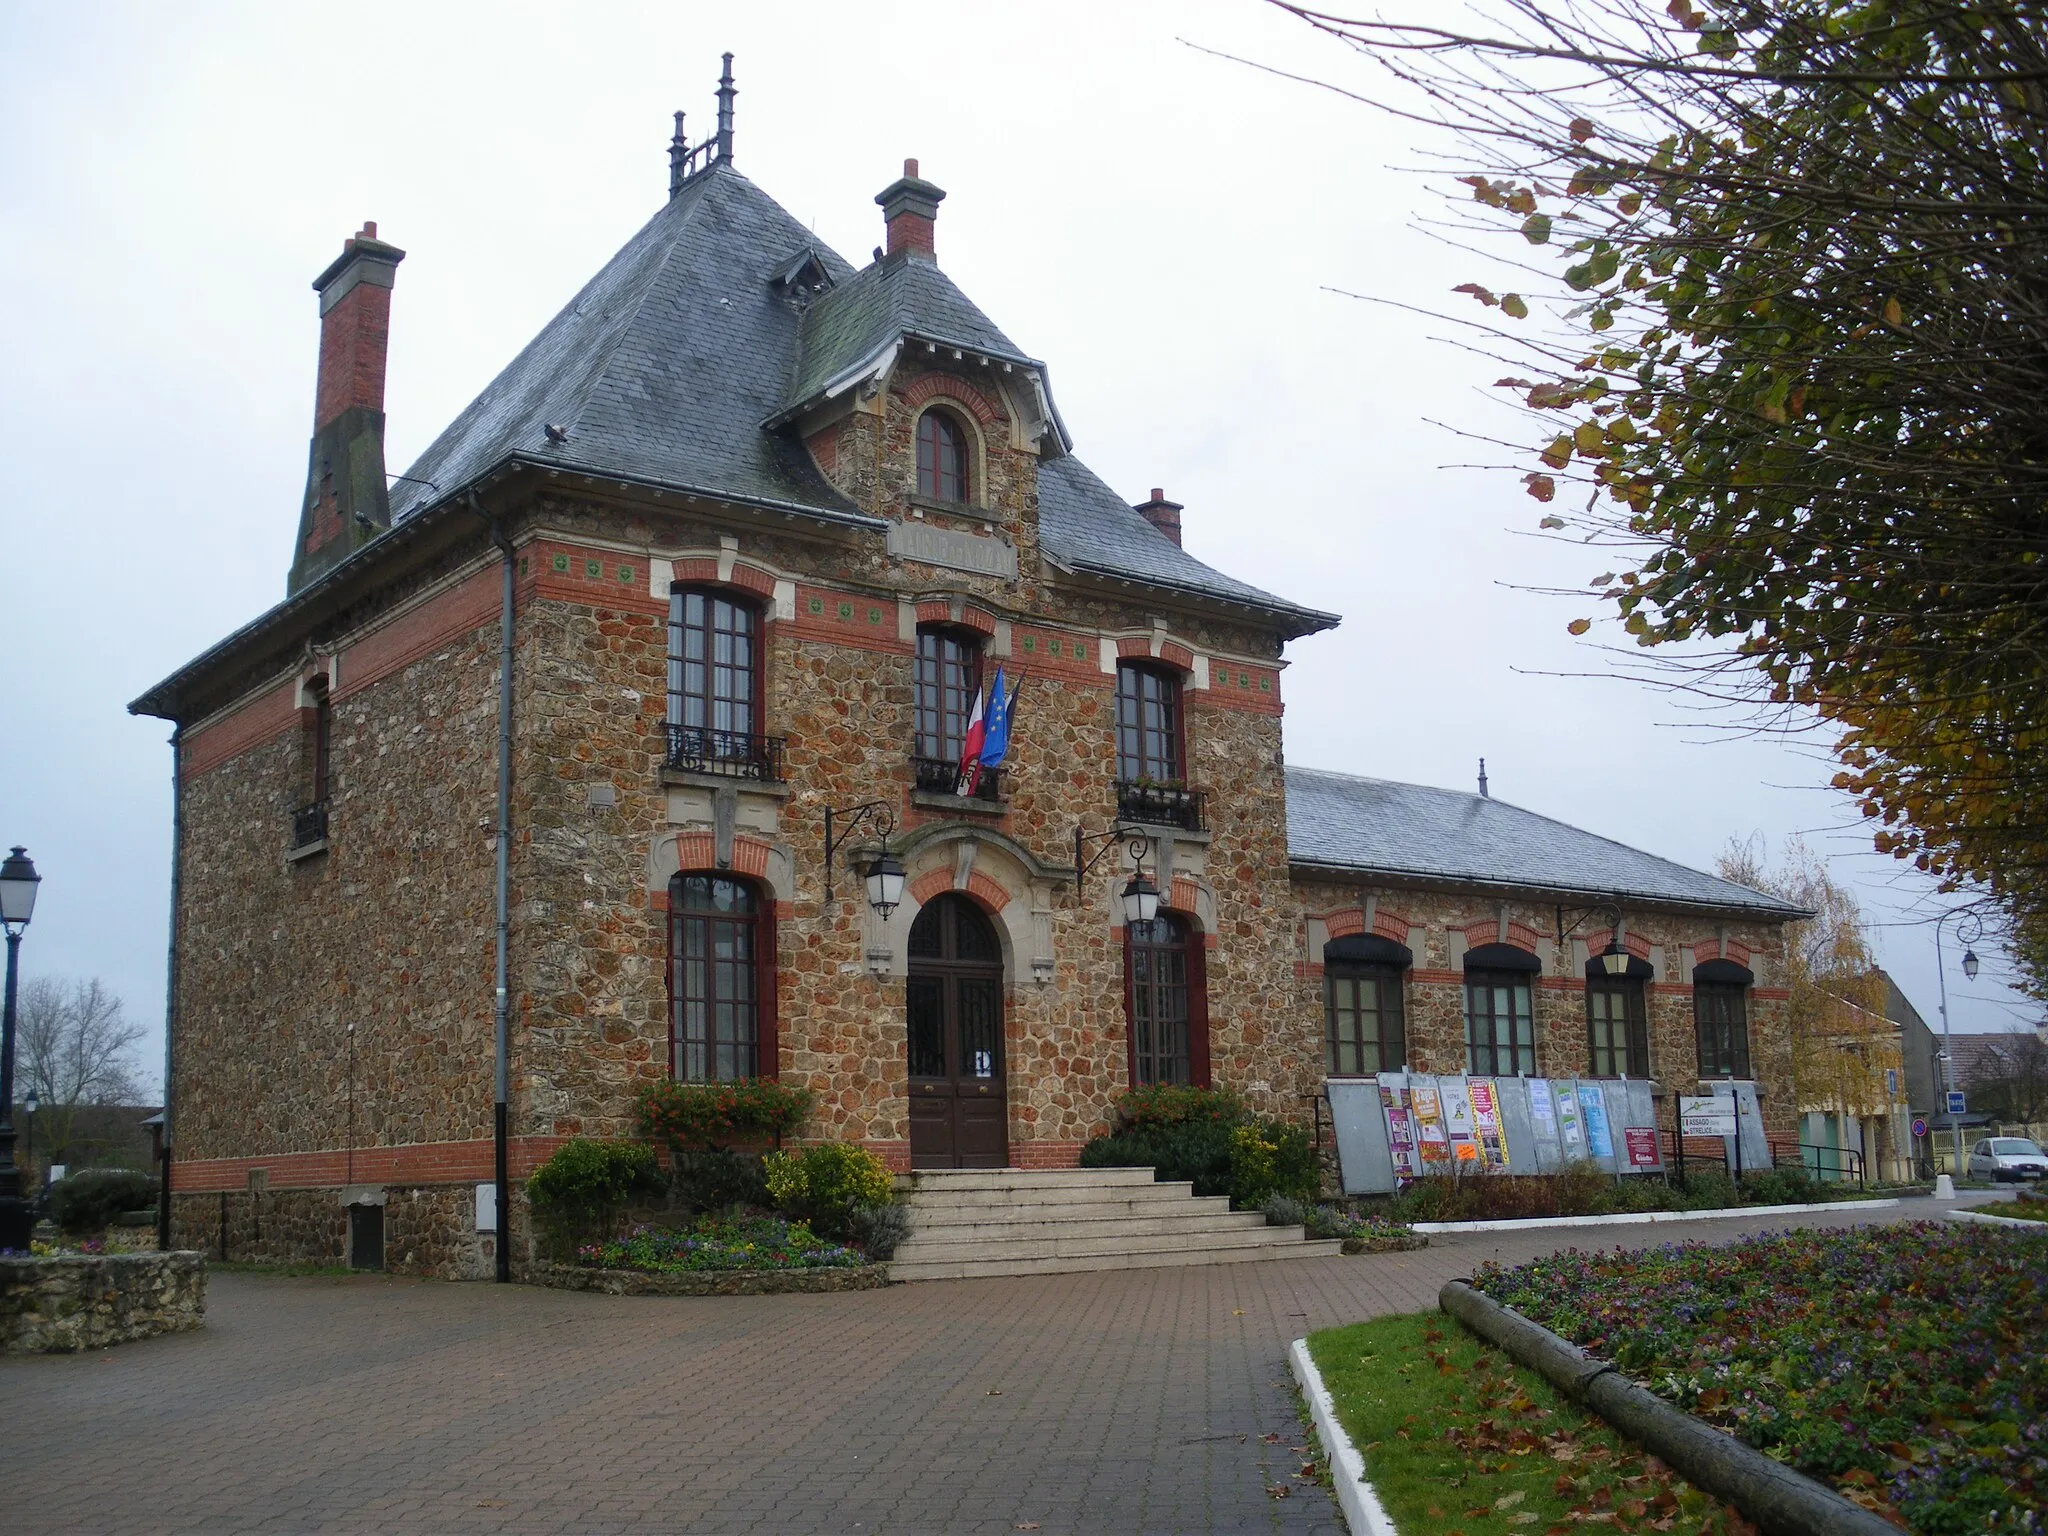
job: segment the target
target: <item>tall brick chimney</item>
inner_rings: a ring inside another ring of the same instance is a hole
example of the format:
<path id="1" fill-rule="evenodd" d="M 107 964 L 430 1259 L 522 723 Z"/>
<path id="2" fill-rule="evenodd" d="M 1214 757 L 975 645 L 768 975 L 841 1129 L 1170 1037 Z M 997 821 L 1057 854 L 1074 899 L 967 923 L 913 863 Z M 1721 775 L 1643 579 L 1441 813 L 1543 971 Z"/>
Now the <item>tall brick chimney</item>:
<path id="1" fill-rule="evenodd" d="M 1182 505 L 1165 499 L 1163 488 L 1151 488 L 1150 500 L 1136 505 L 1135 510 L 1152 526 L 1178 546 L 1182 543 Z"/>
<path id="2" fill-rule="evenodd" d="M 306 586 L 389 526 L 390 517 L 383 448 L 385 382 L 390 298 L 396 268 L 406 252 L 378 239 L 375 222 L 366 222 L 359 234 L 345 242 L 343 252 L 311 285 L 320 296 L 321 336 L 309 470 L 294 559 L 288 579 L 288 596 Z"/>
<path id="3" fill-rule="evenodd" d="M 920 178 L 917 159 L 905 159 L 903 176 L 874 199 L 883 209 L 887 232 L 886 259 L 895 260 L 913 256 L 935 263 L 934 227 L 938 205 L 947 195 L 941 188 Z"/>

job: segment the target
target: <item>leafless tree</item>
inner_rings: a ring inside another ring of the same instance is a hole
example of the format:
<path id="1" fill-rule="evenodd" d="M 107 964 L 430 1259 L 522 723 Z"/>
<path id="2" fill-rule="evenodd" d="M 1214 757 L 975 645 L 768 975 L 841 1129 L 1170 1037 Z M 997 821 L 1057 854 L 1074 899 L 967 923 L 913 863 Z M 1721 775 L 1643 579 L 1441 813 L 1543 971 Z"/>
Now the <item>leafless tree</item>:
<path id="1" fill-rule="evenodd" d="M 135 1050 L 147 1031 L 126 1019 L 122 1000 L 97 978 L 79 980 L 40 976 L 22 984 L 17 1023 L 18 1096 L 24 1100 L 32 1087 L 40 1102 L 37 1130 L 39 1162 L 91 1159 L 97 1137 L 85 1135 L 93 1106 L 144 1104 L 151 1091 Z"/>

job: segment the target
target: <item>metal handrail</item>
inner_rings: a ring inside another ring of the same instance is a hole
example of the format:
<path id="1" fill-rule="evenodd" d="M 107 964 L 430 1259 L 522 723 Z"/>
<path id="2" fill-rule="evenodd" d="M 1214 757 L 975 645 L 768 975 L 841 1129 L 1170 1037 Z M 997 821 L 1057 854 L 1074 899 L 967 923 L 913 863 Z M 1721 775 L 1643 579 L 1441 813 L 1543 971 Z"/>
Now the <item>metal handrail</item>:
<path id="1" fill-rule="evenodd" d="M 1001 768 L 982 767 L 973 794 L 967 794 L 962 787 L 965 781 L 959 762 L 953 759 L 912 756 L 915 789 L 921 792 L 946 795 L 986 802 L 1000 802 Z"/>
<path id="2" fill-rule="evenodd" d="M 1198 832 L 1206 830 L 1204 793 L 1179 783 L 1121 780 L 1116 782 L 1117 816 L 1120 821 L 1176 827 L 1182 830 Z"/>
<path id="3" fill-rule="evenodd" d="M 313 802 L 295 809 L 292 814 L 292 847 L 295 851 L 323 841 L 327 838 L 328 818 L 328 805 L 324 800 Z"/>
<path id="4" fill-rule="evenodd" d="M 743 732 L 670 724 L 666 728 L 666 750 L 664 763 L 667 768 L 773 783 L 783 782 L 786 738 Z"/>

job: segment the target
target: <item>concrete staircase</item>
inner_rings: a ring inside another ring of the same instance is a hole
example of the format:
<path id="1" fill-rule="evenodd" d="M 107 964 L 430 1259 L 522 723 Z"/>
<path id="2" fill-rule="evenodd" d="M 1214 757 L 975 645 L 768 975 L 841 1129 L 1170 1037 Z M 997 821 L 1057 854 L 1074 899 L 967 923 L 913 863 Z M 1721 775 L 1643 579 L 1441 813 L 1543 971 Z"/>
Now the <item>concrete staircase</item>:
<path id="1" fill-rule="evenodd" d="M 1336 1241 L 1304 1241 L 1301 1226 L 1270 1227 L 1258 1212 L 1232 1212 L 1226 1197 L 1194 1197 L 1188 1182 L 1158 1183 L 1148 1168 L 1034 1171 L 1008 1170 L 919 1171 L 910 1175 L 907 1201 L 913 1227 L 891 1263 L 891 1279 L 902 1281 L 1243 1262 L 1328 1256 L 1340 1250 Z"/>

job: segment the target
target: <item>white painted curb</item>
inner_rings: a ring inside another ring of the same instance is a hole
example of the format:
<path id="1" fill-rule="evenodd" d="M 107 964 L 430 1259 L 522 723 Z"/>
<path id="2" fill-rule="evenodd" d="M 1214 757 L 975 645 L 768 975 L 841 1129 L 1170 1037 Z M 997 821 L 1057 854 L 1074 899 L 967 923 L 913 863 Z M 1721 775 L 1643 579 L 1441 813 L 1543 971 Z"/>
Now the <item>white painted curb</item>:
<path id="1" fill-rule="evenodd" d="M 1534 1229 L 1736 1219 L 1804 1213 L 1893 1208 L 1901 1204 L 1897 1198 L 1715 1209 L 1702 1211 L 1671 1211 L 1564 1217 L 1410 1223 L 1412 1231 L 1423 1234 L 1467 1233 Z"/>
<path id="2" fill-rule="evenodd" d="M 1296 1339 L 1289 1347 L 1289 1358 L 1295 1378 L 1309 1406 L 1315 1427 L 1328 1457 L 1333 1490 L 1352 1536 L 1399 1536 L 1366 1476 L 1362 1456 L 1341 1426 L 1334 1405 L 1309 1352 L 1305 1339 Z"/>
<path id="3" fill-rule="evenodd" d="M 1948 1220 L 1970 1222 L 2013 1228 L 2024 1228 L 2048 1233 L 2048 1223 L 2026 1219 L 2006 1217 L 1979 1210 L 1955 1209 L 1940 1213 Z"/>

